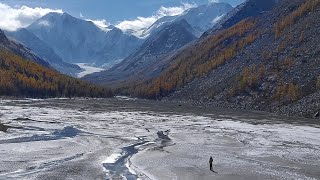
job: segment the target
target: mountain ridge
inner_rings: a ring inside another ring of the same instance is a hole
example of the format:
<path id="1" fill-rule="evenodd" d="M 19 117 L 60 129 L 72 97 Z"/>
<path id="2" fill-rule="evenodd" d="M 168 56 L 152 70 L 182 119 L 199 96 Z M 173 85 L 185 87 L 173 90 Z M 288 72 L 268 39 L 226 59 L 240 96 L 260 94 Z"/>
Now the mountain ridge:
<path id="1" fill-rule="evenodd" d="M 159 19 L 155 22 L 152 25 L 142 32 L 142 37 L 145 37 L 150 35 L 159 31 L 164 27 L 170 24 L 181 20 L 184 19 L 191 25 L 193 29 L 195 29 L 194 35 L 198 36 L 198 37 L 203 33 L 209 29 L 215 24 L 214 20 L 226 14 L 233 9 L 233 8 L 230 4 L 221 2 L 219 3 L 210 3 L 186 10 L 185 12 L 180 15 L 174 16 L 166 16 Z"/>
<path id="2" fill-rule="evenodd" d="M 176 22 L 165 27 L 157 33 L 152 35 L 148 38 L 145 41 L 137 51 L 112 68 L 106 71 L 92 74 L 93 75 L 87 75 L 84 79 L 95 83 L 102 84 L 106 84 L 116 86 L 118 86 L 118 83 L 124 83 L 121 81 L 135 81 L 143 76 L 140 75 L 145 71 L 153 64 L 163 57 L 176 50 L 182 47 L 188 43 L 196 39 L 196 37 L 193 33 L 194 29 L 183 18 L 183 20 Z"/>
<path id="3" fill-rule="evenodd" d="M 187 10 L 183 14 L 176 16 L 166 16 L 161 18 L 152 25 L 149 30 L 148 35 L 144 42 L 137 51 L 133 53 L 121 62 L 110 69 L 106 71 L 92 74 L 84 77 L 84 79 L 101 84 L 116 85 L 129 83 L 131 84 L 139 79 L 149 79 L 161 73 L 170 63 L 168 60 L 170 56 L 174 55 L 176 50 L 178 50 L 194 40 L 203 32 L 211 27 L 214 20 L 218 21 L 219 18 L 232 9 L 232 6 L 226 3 L 211 3 Z M 177 40 L 180 44 L 175 47 L 170 47 L 170 45 L 174 44 L 173 40 Z M 171 28 L 171 29 L 182 27 L 179 29 L 172 30 L 176 32 L 166 31 Z M 189 37 L 187 41 L 182 40 L 185 37 Z M 189 22 L 193 24 L 192 26 Z"/>
<path id="4" fill-rule="evenodd" d="M 26 29 L 34 34 L 43 41 L 50 45 L 57 54 L 65 61 L 71 63 L 88 63 L 100 66 L 106 63 L 111 63 L 116 60 L 124 58 L 136 49 L 141 43 L 140 39 L 124 33 L 120 30 L 114 28 L 107 32 L 102 30 L 92 22 L 76 18 L 66 13 L 61 14 L 57 13 L 50 13 L 37 20 Z"/>
<path id="5" fill-rule="evenodd" d="M 13 40 L 11 40 L 6 36 L 4 31 L 0 29 L 0 49 L 8 51 L 18 55 L 26 59 L 28 59 L 42 65 L 46 67 L 50 67 L 49 63 L 42 59 L 31 51 L 31 50 L 25 47 L 21 44 Z"/>
<path id="6" fill-rule="evenodd" d="M 9 36 L 15 39 L 29 48 L 35 53 L 45 60 L 53 67 L 60 72 L 61 72 L 68 75 L 74 76 L 78 73 L 82 71 L 82 69 L 78 66 L 73 64 L 69 64 L 63 61 L 62 58 L 57 55 L 54 51 L 54 50 L 32 33 L 30 32 L 26 29 L 23 28 L 16 31 L 10 32 L 6 32 Z"/>

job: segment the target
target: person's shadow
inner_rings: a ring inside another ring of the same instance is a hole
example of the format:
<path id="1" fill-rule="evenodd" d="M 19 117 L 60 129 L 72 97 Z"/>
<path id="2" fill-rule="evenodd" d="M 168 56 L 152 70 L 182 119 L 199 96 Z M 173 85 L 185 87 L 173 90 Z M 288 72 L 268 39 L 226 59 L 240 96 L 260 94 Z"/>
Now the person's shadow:
<path id="1" fill-rule="evenodd" d="M 217 174 L 219 173 L 213 170 L 209 170 L 211 171 Z"/>

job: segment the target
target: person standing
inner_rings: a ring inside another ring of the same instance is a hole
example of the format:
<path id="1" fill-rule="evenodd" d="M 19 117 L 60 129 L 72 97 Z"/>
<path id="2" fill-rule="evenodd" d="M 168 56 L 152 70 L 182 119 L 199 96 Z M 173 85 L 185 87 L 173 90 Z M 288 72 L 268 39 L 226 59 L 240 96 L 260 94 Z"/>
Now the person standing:
<path id="1" fill-rule="evenodd" d="M 213 171 L 213 158 L 211 156 L 209 160 L 210 170 Z"/>

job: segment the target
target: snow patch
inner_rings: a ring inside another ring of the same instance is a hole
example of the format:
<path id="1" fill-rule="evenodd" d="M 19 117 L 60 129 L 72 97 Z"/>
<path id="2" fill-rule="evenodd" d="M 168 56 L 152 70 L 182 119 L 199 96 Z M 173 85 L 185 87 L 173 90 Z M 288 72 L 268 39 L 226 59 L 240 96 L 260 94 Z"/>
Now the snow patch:
<path id="1" fill-rule="evenodd" d="M 102 68 L 94 67 L 86 63 L 76 63 L 76 65 L 77 65 L 81 68 L 85 70 L 79 73 L 77 73 L 77 77 L 80 78 L 81 78 L 89 74 L 90 74 L 103 71 L 104 69 Z"/>
<path id="2" fill-rule="evenodd" d="M 104 164 L 108 164 L 115 163 L 122 155 L 119 153 L 115 153 L 113 154 L 112 154 L 105 159 L 102 163 Z"/>
<path id="3" fill-rule="evenodd" d="M 212 24 L 216 24 L 220 19 L 224 17 L 225 14 L 224 14 L 220 16 L 217 16 L 214 20 L 213 18 Z"/>
<path id="4" fill-rule="evenodd" d="M 117 96 L 115 97 L 119 100 L 124 100 L 128 101 L 137 100 L 137 98 L 133 98 L 125 96 Z"/>
<path id="5" fill-rule="evenodd" d="M 136 175 L 138 174 L 131 168 L 130 163 L 128 160 L 125 165 L 128 169 L 131 174 Z"/>
<path id="6" fill-rule="evenodd" d="M 40 21 L 39 20 L 38 24 L 44 26 L 50 26 L 50 23 L 48 21 L 44 20 Z"/>

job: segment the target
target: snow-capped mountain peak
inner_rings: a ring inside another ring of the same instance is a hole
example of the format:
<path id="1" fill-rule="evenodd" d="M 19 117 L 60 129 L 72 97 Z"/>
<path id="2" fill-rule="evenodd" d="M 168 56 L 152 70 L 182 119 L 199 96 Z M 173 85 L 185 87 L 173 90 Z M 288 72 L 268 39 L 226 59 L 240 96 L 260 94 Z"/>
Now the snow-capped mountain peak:
<path id="1" fill-rule="evenodd" d="M 57 55 L 67 62 L 72 63 L 94 63 L 98 66 L 103 64 L 112 62 L 116 60 L 125 58 L 127 56 L 141 44 L 140 40 L 124 33 L 119 29 L 113 26 L 108 26 L 106 30 L 101 29 L 91 21 L 76 18 L 66 13 L 49 13 L 36 21 L 26 28 L 40 39 L 50 45 Z"/>
<path id="2" fill-rule="evenodd" d="M 233 8 L 230 4 L 226 3 L 208 3 L 210 4 L 203 5 L 193 8 L 187 10 L 181 14 L 180 15 L 172 16 L 166 16 L 159 19 L 148 28 L 140 32 L 142 33 L 137 36 L 142 37 L 147 37 L 156 32 L 158 32 L 164 27 L 174 22 L 181 21 L 179 20 L 185 19 L 196 31 L 195 36 L 199 36 L 204 32 L 211 28 L 214 25 L 226 14 L 230 12 Z"/>

